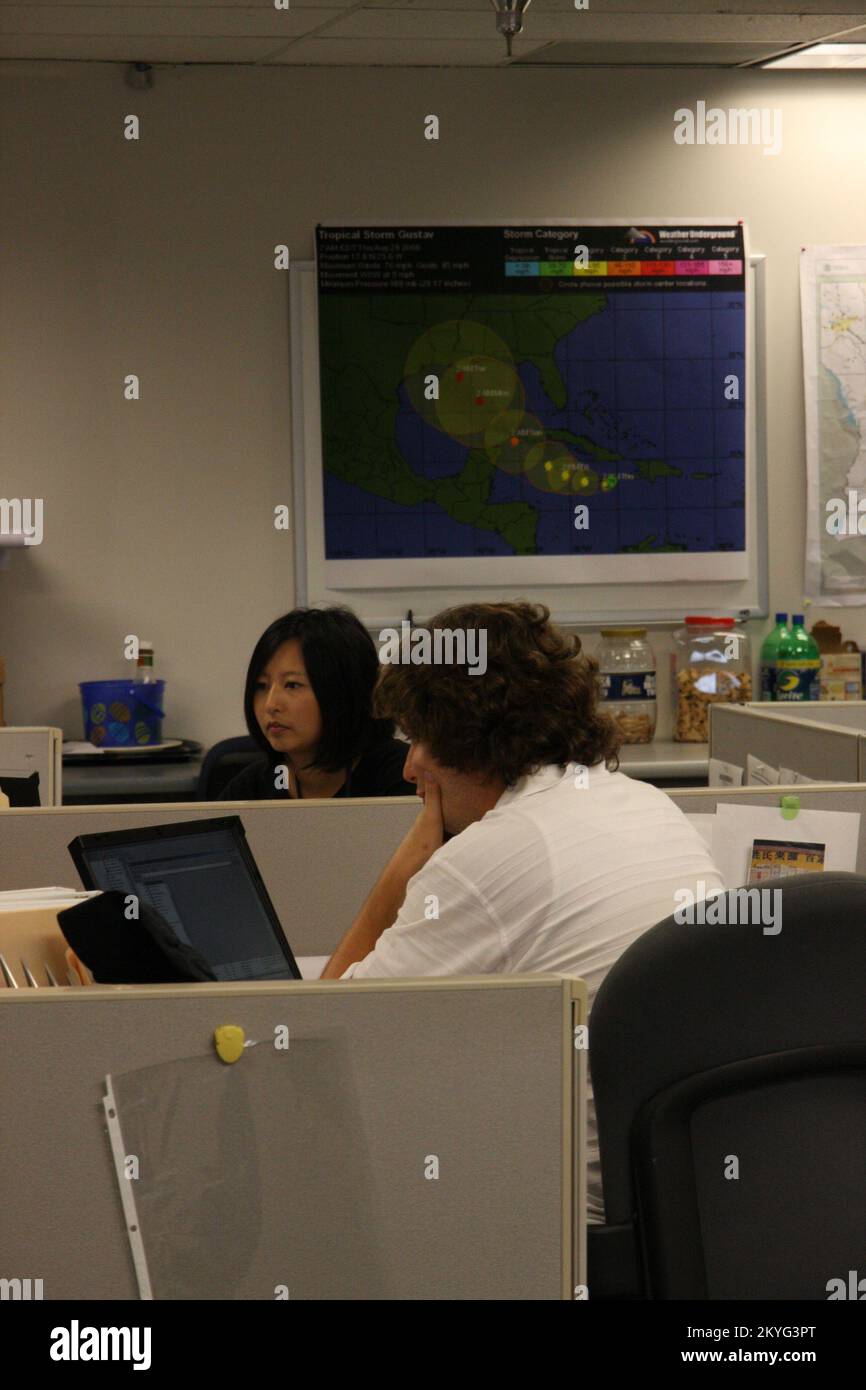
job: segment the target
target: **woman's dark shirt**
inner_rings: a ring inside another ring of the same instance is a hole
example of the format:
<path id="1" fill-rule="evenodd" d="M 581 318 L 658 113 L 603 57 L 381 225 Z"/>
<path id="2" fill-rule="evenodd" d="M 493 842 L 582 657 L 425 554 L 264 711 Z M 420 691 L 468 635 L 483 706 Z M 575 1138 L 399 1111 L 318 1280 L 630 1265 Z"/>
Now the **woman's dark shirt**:
<path id="1" fill-rule="evenodd" d="M 400 796 L 416 795 L 414 785 L 403 780 L 402 771 L 410 747 L 406 742 L 390 737 L 377 741 L 359 761 L 335 796 L 341 798 Z M 291 799 L 288 790 L 276 790 L 274 783 L 274 766 L 282 765 L 278 754 L 273 765 L 263 753 L 259 758 L 231 779 L 218 796 L 217 800 Z"/>

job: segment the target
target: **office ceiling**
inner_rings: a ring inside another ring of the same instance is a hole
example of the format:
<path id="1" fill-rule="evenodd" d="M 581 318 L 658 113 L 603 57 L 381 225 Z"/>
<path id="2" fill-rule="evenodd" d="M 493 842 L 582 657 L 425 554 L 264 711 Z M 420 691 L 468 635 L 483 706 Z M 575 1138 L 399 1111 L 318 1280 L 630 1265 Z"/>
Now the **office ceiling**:
<path id="1" fill-rule="evenodd" d="M 792 49 L 823 40 L 866 43 L 866 0 L 588 0 L 588 9 L 576 10 L 574 0 L 533 0 L 525 15 L 523 34 L 515 39 L 513 57 L 508 60 L 490 0 L 231 0 L 182 0 L 114 0 L 104 4 L 67 0 L 21 4 L 0 0 L 0 59 L 298 66 L 677 66 L 735 67 L 759 62 Z"/>

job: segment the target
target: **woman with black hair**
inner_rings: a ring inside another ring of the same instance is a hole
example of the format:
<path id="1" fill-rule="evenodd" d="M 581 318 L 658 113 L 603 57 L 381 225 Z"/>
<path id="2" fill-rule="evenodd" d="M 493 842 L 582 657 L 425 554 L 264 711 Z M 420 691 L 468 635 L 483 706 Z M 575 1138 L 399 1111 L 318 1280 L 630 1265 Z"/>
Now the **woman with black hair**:
<path id="1" fill-rule="evenodd" d="M 264 755 L 234 777 L 221 792 L 219 800 L 399 796 L 415 795 L 415 788 L 401 777 L 409 745 L 395 738 L 393 721 L 372 718 L 371 697 L 379 672 L 379 659 L 373 640 L 354 614 L 345 607 L 296 609 L 272 623 L 257 642 L 249 664 L 244 695 L 246 728 Z"/>

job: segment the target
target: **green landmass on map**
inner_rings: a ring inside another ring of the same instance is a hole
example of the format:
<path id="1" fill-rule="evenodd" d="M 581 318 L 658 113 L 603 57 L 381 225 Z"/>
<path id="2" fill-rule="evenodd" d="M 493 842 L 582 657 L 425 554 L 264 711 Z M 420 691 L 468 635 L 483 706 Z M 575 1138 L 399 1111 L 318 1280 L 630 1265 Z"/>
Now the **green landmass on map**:
<path id="1" fill-rule="evenodd" d="M 627 553 L 663 553 L 687 551 L 687 545 L 675 543 L 669 541 L 659 542 L 656 536 L 652 535 L 635 544 L 622 546 L 622 550 Z"/>
<path id="2" fill-rule="evenodd" d="M 546 433 L 547 437 L 569 444 L 585 453 L 592 455 L 598 462 L 615 462 L 622 460 L 622 455 L 611 451 L 596 443 L 587 436 L 577 434 L 568 429 L 560 428 L 547 428 Z"/>
<path id="3" fill-rule="evenodd" d="M 470 448 L 461 471 L 443 478 L 427 478 L 416 473 L 394 443 L 400 390 L 410 352 L 423 331 L 456 321 L 476 322 L 500 338 L 517 364 L 528 362 L 535 367 L 548 398 L 561 410 L 567 403 L 567 388 L 553 356 L 558 342 L 585 321 L 608 308 L 606 295 L 587 293 L 554 304 L 549 296 L 510 295 L 394 296 L 324 295 L 319 302 L 320 361 L 324 468 L 335 477 L 374 495 L 408 507 L 432 501 L 455 521 L 500 535 L 517 555 L 537 554 L 538 510 L 527 502 L 491 502 L 497 464 L 489 449 Z M 551 428 L 545 437 L 571 446 L 600 464 L 624 463 L 647 482 L 683 474 L 661 459 L 627 460 L 581 434 Z M 688 547 L 656 544 L 654 537 L 627 549 L 682 550 Z"/>
<path id="4" fill-rule="evenodd" d="M 628 468 L 635 468 L 641 477 L 648 481 L 653 482 L 666 477 L 683 477 L 683 471 L 663 460 L 654 459 L 652 460 L 629 460 Z"/>

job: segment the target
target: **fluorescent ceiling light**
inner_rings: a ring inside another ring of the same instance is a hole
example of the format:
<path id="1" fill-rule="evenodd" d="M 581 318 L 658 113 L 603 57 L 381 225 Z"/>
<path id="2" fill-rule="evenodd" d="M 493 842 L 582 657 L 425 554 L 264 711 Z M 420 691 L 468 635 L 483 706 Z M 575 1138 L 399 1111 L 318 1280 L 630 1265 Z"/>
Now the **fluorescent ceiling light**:
<path id="1" fill-rule="evenodd" d="M 768 68 L 791 68 L 810 69 L 833 68 L 866 68 L 866 43 L 851 44 L 833 43 L 821 43 L 759 65 Z"/>

